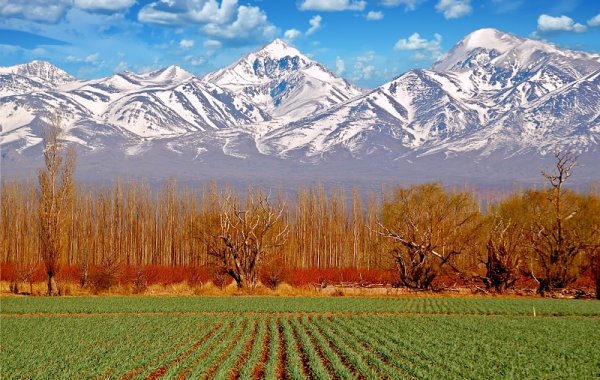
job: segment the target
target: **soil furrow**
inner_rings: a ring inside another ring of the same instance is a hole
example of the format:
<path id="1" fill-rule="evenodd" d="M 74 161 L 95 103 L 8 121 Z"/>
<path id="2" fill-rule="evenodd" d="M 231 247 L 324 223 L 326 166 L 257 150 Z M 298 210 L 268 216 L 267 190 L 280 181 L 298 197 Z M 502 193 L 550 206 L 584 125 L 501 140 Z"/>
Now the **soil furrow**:
<path id="1" fill-rule="evenodd" d="M 200 362 L 207 356 L 210 351 L 220 343 L 218 339 L 217 341 L 211 343 L 210 346 L 206 347 L 200 355 L 199 357 L 194 360 L 194 363 L 188 366 L 181 371 L 176 377 L 180 380 L 187 378 L 187 377 L 193 366 Z M 219 335 L 223 335 L 227 330 L 227 329 L 231 328 L 234 322 L 231 320 Z M 189 357 L 191 355 L 191 351 L 190 353 Z M 206 337 L 209 338 L 211 337 Z"/>
<path id="2" fill-rule="evenodd" d="M 165 365 L 157 369 L 150 374 L 147 378 L 150 379 L 156 379 L 161 377 L 172 367 L 189 356 L 194 351 L 207 339 L 213 334 L 220 329 L 224 322 L 219 322 L 208 332 L 199 339 L 189 348 L 184 352 L 174 359 Z"/>
<path id="3" fill-rule="evenodd" d="M 265 330 L 264 339 L 262 343 L 262 349 L 259 361 L 253 372 L 253 379 L 262 379 L 264 375 L 265 369 L 265 365 L 267 361 L 269 353 L 269 342 L 271 338 L 270 335 L 270 331 L 269 327 L 270 317 L 266 323 Z"/>
<path id="4" fill-rule="evenodd" d="M 298 333 L 291 322 L 291 321 L 287 320 L 290 326 L 290 330 L 292 334 L 297 352 L 298 352 L 301 360 L 302 366 L 302 373 L 308 378 L 312 378 L 312 374 L 309 363 L 307 354 L 304 347 L 302 345 Z"/>
<path id="5" fill-rule="evenodd" d="M 261 322 L 254 320 L 252 331 L 248 339 L 243 348 L 242 353 L 231 372 L 229 378 L 230 380 L 237 379 L 244 364 L 248 358 L 250 354 L 252 347 L 255 342 L 258 329 L 258 324 Z"/>

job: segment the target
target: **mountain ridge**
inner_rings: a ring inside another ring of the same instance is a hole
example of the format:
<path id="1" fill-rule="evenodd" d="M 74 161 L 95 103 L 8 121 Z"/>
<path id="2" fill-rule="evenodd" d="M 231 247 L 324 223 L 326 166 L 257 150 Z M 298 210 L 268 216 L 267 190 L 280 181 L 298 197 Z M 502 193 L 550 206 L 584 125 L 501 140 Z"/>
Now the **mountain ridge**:
<path id="1" fill-rule="evenodd" d="M 239 161 L 240 168 L 267 159 L 270 168 L 300 165 L 296 172 L 337 164 L 350 174 L 357 161 L 372 162 L 374 179 L 408 162 L 412 173 L 429 172 L 444 182 L 450 172 L 460 173 L 460 168 L 432 169 L 433 157 L 439 157 L 439 167 L 461 165 L 461 156 L 472 165 L 503 166 L 502 159 L 545 157 L 556 149 L 571 149 L 589 157 L 600 157 L 600 55 L 566 50 L 545 43 L 508 34 L 488 28 L 467 35 L 430 69 L 413 69 L 370 91 L 357 88 L 281 40 L 277 40 L 217 71 L 199 78 L 174 65 L 145 74 L 125 72 L 89 81 L 77 80 L 50 64 L 37 62 L 0 69 L 0 96 L 2 167 L 12 173 L 40 154 L 41 130 L 48 113 L 60 109 L 67 131 L 66 139 L 79 147 L 81 157 L 92 162 L 108 157 L 104 164 L 115 166 L 120 158 L 157 160 L 156 168 L 166 177 L 169 169 L 160 165 L 161 160 L 192 169 L 199 162 L 215 164 L 226 157 Z M 238 171 L 221 167 L 225 173 Z"/>

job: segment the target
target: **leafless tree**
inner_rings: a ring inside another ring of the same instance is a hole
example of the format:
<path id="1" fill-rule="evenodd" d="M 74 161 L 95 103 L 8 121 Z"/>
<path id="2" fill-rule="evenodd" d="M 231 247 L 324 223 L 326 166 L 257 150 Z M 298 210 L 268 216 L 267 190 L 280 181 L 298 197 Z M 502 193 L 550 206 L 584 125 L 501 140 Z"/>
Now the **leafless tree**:
<path id="1" fill-rule="evenodd" d="M 38 170 L 39 190 L 38 194 L 39 200 L 39 221 L 40 225 L 39 232 L 41 256 L 43 260 L 48 277 L 48 295 L 58 295 L 58 290 L 55 279 L 65 242 L 64 243 L 69 221 L 69 210 L 73 201 L 73 174 L 75 163 L 74 149 L 67 149 L 61 140 L 62 130 L 62 119 L 60 115 L 55 114 L 50 117 L 49 123 L 44 132 L 44 148 L 43 152 L 45 167 Z"/>
<path id="2" fill-rule="evenodd" d="M 556 159 L 555 170 L 552 174 L 542 170 L 542 174 L 552 187 L 541 194 L 531 194 L 535 217 L 532 224 L 531 239 L 534 262 L 530 264 L 528 274 L 538 282 L 538 293 L 543 294 L 547 291 L 563 288 L 576 280 L 579 274 L 576 265 L 576 260 L 584 248 L 584 242 L 579 239 L 573 222 L 579 211 L 576 203 L 568 200 L 563 187 L 566 181 L 571 177 L 578 158 L 571 153 L 558 151 L 554 154 Z"/>
<path id="3" fill-rule="evenodd" d="M 526 235 L 525 230 L 521 225 L 515 222 L 496 216 L 492 222 L 493 224 L 486 247 L 487 254 L 484 262 L 486 266 L 486 273 L 482 280 L 488 289 L 492 289 L 500 294 L 509 288 L 513 287 L 519 275 L 523 259 L 523 247 Z"/>
<path id="4" fill-rule="evenodd" d="M 412 288 L 426 289 L 431 287 L 433 281 L 441 272 L 445 266 L 452 266 L 452 260 L 473 245 L 471 240 L 477 235 L 481 224 L 481 215 L 475 200 L 467 193 L 447 194 L 439 184 L 426 184 L 405 189 L 401 188 L 397 190 L 392 201 L 384 204 L 383 223 L 379 223 L 381 234 L 399 244 L 391 252 L 398 269 L 402 285 Z"/>
<path id="5" fill-rule="evenodd" d="M 259 191 L 255 192 L 251 190 L 248 194 L 245 202 L 242 206 L 240 199 L 230 194 L 225 195 L 219 205 L 219 228 L 211 231 L 204 229 L 201 237 L 207 247 L 207 253 L 216 259 L 217 263 L 236 283 L 240 289 L 253 289 L 257 284 L 260 266 L 266 255 L 284 244 L 287 237 L 287 227 L 281 218 L 285 209 L 284 204 L 274 208 L 269 202 L 268 197 Z"/>

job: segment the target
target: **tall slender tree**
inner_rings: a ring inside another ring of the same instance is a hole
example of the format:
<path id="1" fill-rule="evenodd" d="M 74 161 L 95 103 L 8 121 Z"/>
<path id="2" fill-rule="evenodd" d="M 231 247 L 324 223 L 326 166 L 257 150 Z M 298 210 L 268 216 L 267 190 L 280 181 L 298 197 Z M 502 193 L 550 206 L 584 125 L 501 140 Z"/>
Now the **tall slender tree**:
<path id="1" fill-rule="evenodd" d="M 56 273 L 58 272 L 61 255 L 64 249 L 69 220 L 69 210 L 72 205 L 74 188 L 73 179 L 73 173 L 75 165 L 75 154 L 73 148 L 67 148 L 62 140 L 62 118 L 58 113 L 50 116 L 48 125 L 45 130 L 43 143 L 44 149 L 43 154 L 45 167 L 38 170 L 39 189 L 38 193 L 39 201 L 39 221 L 40 225 L 39 232 L 41 256 L 48 276 L 48 295 L 58 295 L 58 290 L 55 279 Z"/>

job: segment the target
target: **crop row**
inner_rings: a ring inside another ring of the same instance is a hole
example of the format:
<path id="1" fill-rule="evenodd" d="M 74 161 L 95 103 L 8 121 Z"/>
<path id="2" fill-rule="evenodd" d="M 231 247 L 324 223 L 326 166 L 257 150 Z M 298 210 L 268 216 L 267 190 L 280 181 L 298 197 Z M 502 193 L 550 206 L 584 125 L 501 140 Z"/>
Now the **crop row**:
<path id="1" fill-rule="evenodd" d="M 336 298 L 262 297 L 231 297 L 80 297 L 48 298 L 44 297 L 28 298 L 2 298 L 0 313 L 7 314 L 50 313 L 180 313 L 238 313 L 242 312 L 255 313 L 393 313 L 420 314 L 502 315 L 577 315 L 600 316 L 600 303 L 592 300 L 552 299 L 467 298 L 416 298 Z"/>
<path id="2" fill-rule="evenodd" d="M 289 315 L 266 314 L 247 316 L 168 316 L 164 315 L 60 317 L 56 316 L 3 316 L 0 334 L 2 347 L 0 359 L 1 379 L 26 378 L 109 378 L 132 379 L 180 378 L 223 379 L 246 378 L 337 379 L 387 378 L 590 378 L 598 374 L 600 332 L 597 318 L 581 317 L 557 318 L 542 317 L 532 318 L 497 316 L 335 316 L 320 314 Z"/>

